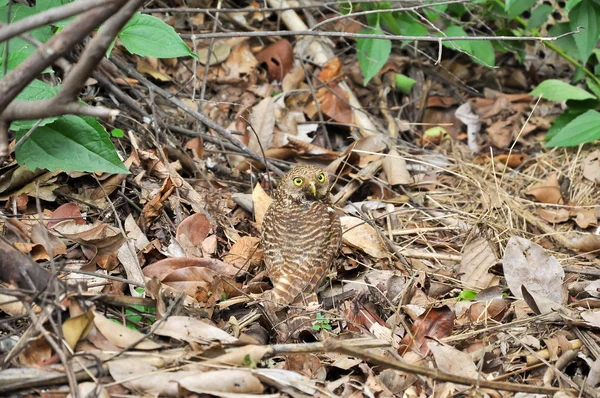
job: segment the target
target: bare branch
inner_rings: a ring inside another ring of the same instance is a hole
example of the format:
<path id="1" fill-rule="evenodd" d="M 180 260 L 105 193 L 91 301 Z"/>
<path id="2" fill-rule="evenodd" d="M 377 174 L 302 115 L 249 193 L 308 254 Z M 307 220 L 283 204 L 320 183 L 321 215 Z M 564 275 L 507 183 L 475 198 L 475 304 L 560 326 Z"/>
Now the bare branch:
<path id="1" fill-rule="evenodd" d="M 0 28 L 0 42 L 2 42 L 38 27 L 62 20 L 89 10 L 115 1 L 115 0 L 81 0 L 67 4 L 63 6 L 52 8 L 48 10 L 23 19 L 17 22 L 8 24 Z"/>
<path id="2" fill-rule="evenodd" d="M 39 119 L 64 115 L 69 114 L 84 116 L 90 116 L 102 118 L 110 118 L 118 115 L 120 111 L 103 107 L 94 107 L 79 103 L 73 100 L 70 102 L 57 102 L 56 97 L 50 99 L 35 101 L 15 101 L 8 106 L 3 114 L 3 119 L 12 121 L 21 120 L 26 120 Z"/>
<path id="3" fill-rule="evenodd" d="M 75 100 L 84 84 L 87 79 L 97 67 L 112 42 L 122 28 L 144 2 L 143 0 L 133 0 L 127 2 L 118 12 L 107 20 L 102 29 L 86 46 L 81 56 L 79 61 L 66 78 L 56 98 L 58 102 Z"/>
<path id="4" fill-rule="evenodd" d="M 549 42 L 558 40 L 567 36 L 570 36 L 580 32 L 580 27 L 575 31 L 568 32 L 557 36 L 542 37 L 528 36 L 448 36 L 444 37 L 424 36 L 411 36 L 384 34 L 385 35 L 324 31 L 313 31 L 309 30 L 301 31 L 270 31 L 264 32 L 260 31 L 246 32 L 224 32 L 211 34 L 211 33 L 195 35 L 187 34 L 179 34 L 182 39 L 198 39 L 253 37 L 271 37 L 278 36 L 282 37 L 297 36 L 331 37 L 373 39 L 386 39 L 394 41 L 418 41 L 425 42 L 468 41 L 532 41 Z"/>

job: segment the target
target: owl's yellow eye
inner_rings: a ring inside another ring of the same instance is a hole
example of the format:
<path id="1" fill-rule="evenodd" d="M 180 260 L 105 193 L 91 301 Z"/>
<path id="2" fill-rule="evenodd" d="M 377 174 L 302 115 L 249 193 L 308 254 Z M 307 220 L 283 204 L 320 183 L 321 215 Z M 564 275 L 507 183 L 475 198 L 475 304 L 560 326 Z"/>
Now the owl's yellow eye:
<path id="1" fill-rule="evenodd" d="M 317 176 L 317 180 L 322 183 L 325 181 L 325 175 L 322 173 L 321 173 Z"/>
<path id="2" fill-rule="evenodd" d="M 301 186 L 303 182 L 303 179 L 301 178 L 294 178 L 293 183 L 297 186 Z"/>

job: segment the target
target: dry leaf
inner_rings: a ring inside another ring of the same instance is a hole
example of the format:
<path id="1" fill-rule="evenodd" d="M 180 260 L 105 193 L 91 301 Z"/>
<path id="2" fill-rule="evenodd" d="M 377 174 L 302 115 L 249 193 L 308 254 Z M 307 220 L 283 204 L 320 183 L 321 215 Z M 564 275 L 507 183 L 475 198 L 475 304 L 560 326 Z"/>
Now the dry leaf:
<path id="1" fill-rule="evenodd" d="M 203 213 L 196 213 L 184 219 L 177 228 L 176 236 L 179 240 L 183 234 L 186 236 L 190 243 L 199 247 L 206 238 L 213 228 L 213 227 L 209 219 Z"/>
<path id="2" fill-rule="evenodd" d="M 564 277 L 565 275 L 562 267 L 556 258 L 547 254 L 543 247 L 526 239 L 515 236 L 512 236 L 506 246 L 503 261 L 504 276 L 511 291 L 514 296 L 522 298 L 523 296 L 521 286 L 525 285 L 528 291 L 550 299 L 558 303 L 564 303 L 566 299 L 566 294 L 563 288 Z"/>
<path id="3" fill-rule="evenodd" d="M 587 155 L 583 162 L 583 176 L 587 179 L 597 184 L 600 184 L 600 150 L 595 150 Z"/>
<path id="4" fill-rule="evenodd" d="M 253 267 L 259 265 L 263 257 L 263 253 L 260 247 L 260 239 L 257 237 L 244 236 L 237 241 L 231 248 L 228 254 L 223 259 L 224 262 L 246 270 L 250 267 Z"/>
<path id="5" fill-rule="evenodd" d="M 206 343 L 216 341 L 226 344 L 233 344 L 238 342 L 238 340 L 224 331 L 216 327 L 197 319 L 184 316 L 172 316 L 163 321 L 153 333 L 163 336 L 166 336 L 189 342 L 193 342 Z"/>
<path id="6" fill-rule="evenodd" d="M 252 198 L 254 210 L 254 215 L 258 229 L 260 229 L 264 216 L 268 208 L 273 201 L 271 197 L 267 194 L 258 182 L 252 193 Z"/>
<path id="7" fill-rule="evenodd" d="M 552 209 L 538 208 L 537 211 L 538 215 L 543 219 L 551 223 L 560 223 L 570 220 L 571 215 L 568 209 L 562 208 L 556 209 Z"/>
<path id="8" fill-rule="evenodd" d="M 408 171 L 406 162 L 399 154 L 395 149 L 391 149 L 386 157 L 384 157 L 382 165 L 384 171 L 389 185 L 395 185 L 400 184 L 405 185 L 411 183 L 410 175 Z"/>
<path id="9" fill-rule="evenodd" d="M 469 243 L 463 247 L 461 262 L 458 273 L 462 282 L 467 286 L 474 286 L 483 289 L 487 288 L 495 276 L 487 271 L 497 263 L 498 259 L 491 243 L 485 238 L 479 238 Z"/>
<path id="10" fill-rule="evenodd" d="M 83 314 L 67 319 L 62 325 L 63 336 L 70 347 L 74 349 L 76 345 L 81 339 L 85 338 L 91 329 L 92 328 L 94 315 L 92 311 L 88 311 Z"/>
<path id="11" fill-rule="evenodd" d="M 525 194 L 533 196 L 540 202 L 548 204 L 563 204 L 563 200 L 562 195 L 560 189 L 558 178 L 556 174 L 551 174 L 546 181 L 535 183 Z"/>
<path id="12" fill-rule="evenodd" d="M 224 396 L 222 393 L 245 394 L 260 394 L 264 391 L 264 387 L 258 378 L 253 375 L 250 370 L 225 369 L 227 370 L 217 370 L 209 372 L 198 372 L 198 374 L 179 380 L 179 385 L 186 390 L 197 393 Z"/>
<path id="13" fill-rule="evenodd" d="M 97 256 L 100 256 L 115 253 L 125 243 L 125 238 L 119 229 L 103 223 L 98 223 L 90 225 L 80 225 L 74 220 L 66 220 L 55 225 L 52 229 L 56 232 L 72 241 L 79 243 L 86 246 L 92 246 L 97 249 Z"/>
<path id="14" fill-rule="evenodd" d="M 403 345 L 399 349 L 399 353 L 402 355 L 410 351 L 413 346 L 417 351 L 423 355 L 429 354 L 429 348 L 427 347 L 428 337 L 438 339 L 451 335 L 454 327 L 455 316 L 453 311 L 447 306 L 442 307 L 430 309 L 416 319 L 411 329 L 411 335 L 407 334 L 402 341 Z"/>
<path id="15" fill-rule="evenodd" d="M 270 78 L 281 83 L 284 78 L 293 68 L 293 50 L 290 42 L 285 39 L 281 39 L 278 41 L 265 48 L 255 55 L 256 59 L 259 63 L 266 63 Z"/>
<path id="16" fill-rule="evenodd" d="M 129 346 L 140 340 L 142 340 L 134 347 L 139 350 L 152 350 L 161 348 L 161 345 L 158 344 L 147 338 L 143 340 L 144 334 L 120 324 L 112 321 L 105 317 L 100 312 L 94 312 L 94 316 L 93 323 L 101 334 L 113 344 L 120 348 L 124 348 Z"/>
<path id="17" fill-rule="evenodd" d="M 348 216 L 341 217 L 341 222 L 343 233 L 342 237 L 345 244 L 360 249 L 375 258 L 383 258 L 388 257 L 388 251 L 382 246 L 380 237 L 376 230 L 368 223 L 356 217 Z"/>
<path id="18" fill-rule="evenodd" d="M 480 376 L 476 366 L 473 362 L 472 357 L 467 353 L 458 350 L 448 345 L 433 341 L 426 344 L 432 353 L 438 368 L 442 371 L 451 374 L 468 377 L 474 379 L 476 379 Z"/>
<path id="19" fill-rule="evenodd" d="M 223 62 L 227 59 L 230 54 L 232 49 L 227 43 L 219 41 L 215 41 L 212 46 L 212 48 L 207 47 L 203 48 L 197 50 L 198 62 L 203 65 L 207 65 L 211 66 L 216 65 Z"/>
<path id="20" fill-rule="evenodd" d="M 50 219 L 46 224 L 47 228 L 51 228 L 58 223 L 67 219 L 71 219 L 75 220 L 76 224 L 85 226 L 86 222 L 80 211 L 79 206 L 74 203 L 70 202 L 62 205 L 52 212 Z"/>

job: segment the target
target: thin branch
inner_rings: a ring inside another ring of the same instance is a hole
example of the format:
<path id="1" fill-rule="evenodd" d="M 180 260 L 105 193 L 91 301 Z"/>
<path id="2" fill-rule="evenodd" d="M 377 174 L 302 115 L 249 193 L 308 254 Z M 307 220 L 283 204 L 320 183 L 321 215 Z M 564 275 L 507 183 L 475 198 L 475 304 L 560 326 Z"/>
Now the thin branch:
<path id="1" fill-rule="evenodd" d="M 77 15 L 89 10 L 116 1 L 114 0 L 81 0 L 67 4 L 63 6 L 52 8 L 45 11 L 6 25 L 0 29 L 0 42 L 2 42 L 26 32 L 34 29 L 43 26 Z"/>
<path id="2" fill-rule="evenodd" d="M 102 29 L 86 46 L 77 64 L 71 71 L 65 80 L 55 100 L 59 102 L 64 101 L 75 101 L 82 87 L 87 79 L 97 67 L 109 47 L 122 28 L 144 2 L 143 0 L 133 0 L 127 2 L 118 12 L 107 20 Z"/>
<path id="3" fill-rule="evenodd" d="M 24 60 L 20 65 L 5 76 L 0 82 L 0 113 L 4 112 L 6 108 L 22 90 L 46 68 L 59 58 L 69 51 L 78 43 L 118 10 L 127 0 L 115 0 L 116 2 L 107 4 L 105 7 L 98 7 L 91 10 L 87 11 L 79 16 L 60 33 L 54 36 L 47 42 L 40 46 L 36 52 Z"/>
<path id="4" fill-rule="evenodd" d="M 136 79 L 145 86 L 152 89 L 156 93 L 195 118 L 208 127 L 216 132 L 240 150 L 246 156 L 260 163 L 280 176 L 284 174 L 280 169 L 271 164 L 265 164 L 262 158 L 252 150 L 235 137 L 239 132 L 226 129 L 206 117 L 205 115 L 189 106 L 179 99 L 174 97 L 172 93 L 157 86 L 152 83 L 136 70 L 127 63 L 115 56 L 110 58 L 117 66 L 128 74 Z"/>
<path id="5" fill-rule="evenodd" d="M 385 35 L 338 32 L 327 32 L 306 30 L 302 31 L 290 31 L 286 30 L 282 31 L 252 32 L 231 32 L 209 33 L 196 35 L 186 34 L 179 34 L 182 39 L 192 39 L 192 37 L 198 40 L 202 39 L 223 38 L 258 37 L 270 37 L 277 36 L 281 37 L 300 36 L 333 37 L 363 39 L 386 39 L 394 41 L 410 41 L 433 42 L 460 41 L 532 41 L 549 42 L 558 40 L 562 38 L 576 34 L 580 32 L 581 27 L 578 27 L 576 31 L 572 31 L 556 36 L 543 37 L 527 36 L 450 36 L 444 37 L 422 36 L 411 36 L 384 34 Z"/>
<path id="6" fill-rule="evenodd" d="M 76 102 L 62 103 L 58 103 L 54 98 L 49 99 L 34 101 L 16 101 L 10 104 L 2 115 L 2 119 L 13 121 L 22 120 L 41 119 L 51 117 L 60 116 L 68 114 L 84 116 L 90 116 L 102 118 L 111 118 L 116 116 L 121 112 L 118 110 L 101 107 L 90 106 Z"/>
<path id="7" fill-rule="evenodd" d="M 371 353 L 351 347 L 339 341 L 330 338 L 324 342 L 325 348 L 330 352 L 337 352 L 363 359 L 369 363 L 377 365 L 387 369 L 394 369 L 412 374 L 426 376 L 438 381 L 447 382 L 476 387 L 515 392 L 524 392 L 548 394 L 553 394 L 561 391 L 565 392 L 576 393 L 575 390 L 560 388 L 501 382 L 495 382 L 484 379 L 478 379 L 446 373 L 436 369 L 427 368 L 398 361 L 392 358 L 386 357 Z"/>

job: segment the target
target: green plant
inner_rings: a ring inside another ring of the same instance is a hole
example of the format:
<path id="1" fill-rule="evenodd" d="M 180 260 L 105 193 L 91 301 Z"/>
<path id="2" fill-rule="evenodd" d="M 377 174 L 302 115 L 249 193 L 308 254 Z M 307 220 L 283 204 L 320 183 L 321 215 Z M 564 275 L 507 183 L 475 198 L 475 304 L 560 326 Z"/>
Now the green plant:
<path id="1" fill-rule="evenodd" d="M 474 299 L 477 294 L 477 292 L 472 290 L 462 290 L 457 297 L 457 301 L 470 301 L 474 300 Z"/>
<path id="2" fill-rule="evenodd" d="M 321 313 L 317 313 L 316 315 L 316 319 L 313 324 L 312 329 L 316 331 L 325 330 L 332 330 L 332 326 L 330 324 L 330 320 L 327 318 Z"/>
<path id="3" fill-rule="evenodd" d="M 57 169 L 68 171 L 120 173 L 129 173 L 117 153 L 105 128 L 93 117 L 71 116 L 50 117 L 42 120 L 14 121 L 9 128 L 16 133 L 17 141 L 23 140 L 16 151 L 17 162 L 33 170 L 36 168 Z M 151 56 L 161 58 L 170 58 L 186 56 L 195 56 L 172 28 L 161 20 L 152 16 L 136 13 L 119 33 L 118 37 L 129 52 L 143 56 Z M 4 71 L 11 71 L 36 51 L 36 47 L 18 36 L 0 44 L 0 78 L 4 77 Z M 0 1 L 0 22 L 15 22 L 51 8 L 71 2 L 73 0 L 52 0 L 38 1 L 36 7 L 30 7 L 20 4 L 12 4 L 9 9 L 6 1 Z M 42 80 L 35 79 L 16 97 L 15 101 L 33 101 L 53 98 L 58 92 L 61 85 L 51 85 Z M 74 18 L 70 18 L 59 22 L 32 30 L 30 34 L 43 44 L 68 24 Z M 122 130 L 117 129 L 113 131 L 113 137 L 123 137 Z M 50 67 L 42 71 L 45 75 L 55 73 Z M 25 133 L 34 129 L 26 138 Z M 6 49 L 8 44 L 8 58 Z"/>
<path id="4" fill-rule="evenodd" d="M 600 0 L 567 0 L 563 10 L 556 10 L 546 4 L 536 5 L 537 0 L 475 0 L 467 3 L 435 5 L 435 1 L 426 2 L 423 6 L 410 9 L 395 8 L 398 4 L 389 2 L 359 3 L 344 2 L 340 8 L 343 13 L 363 15 L 369 28 L 359 32 L 381 35 L 386 31 L 395 35 L 414 36 L 462 36 L 475 35 L 492 37 L 489 30 L 479 30 L 480 26 L 493 27 L 495 35 L 512 36 L 542 36 L 540 28 L 550 22 L 552 14 L 567 13 L 569 21 L 546 26 L 550 35 L 556 36 L 581 29 L 577 34 L 565 36 L 558 40 L 543 43 L 550 49 L 575 66 L 574 84 L 584 80 L 587 90 L 556 80 L 541 83 L 532 93 L 553 101 L 567 101 L 568 110 L 555 120 L 546 138 L 548 147 L 563 146 L 573 146 L 600 139 L 600 122 L 597 111 L 600 107 L 600 50 L 595 48 L 600 38 Z M 475 62 L 491 68 L 495 65 L 495 52 L 512 52 L 523 62 L 525 55 L 524 44 L 520 42 L 505 43 L 487 40 L 443 41 L 444 47 L 464 52 Z M 357 56 L 366 85 L 378 73 L 388 60 L 392 48 L 390 39 L 358 38 L 357 43 Z M 413 87 L 405 76 L 397 74 L 397 90 L 406 93 Z"/>

